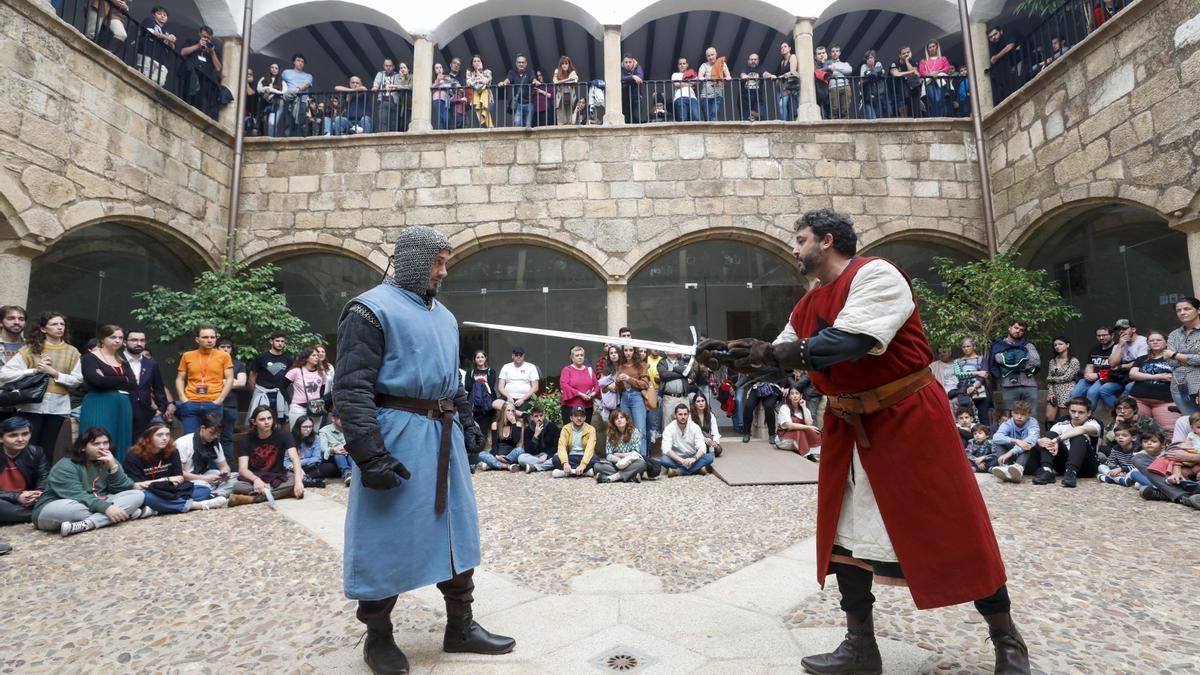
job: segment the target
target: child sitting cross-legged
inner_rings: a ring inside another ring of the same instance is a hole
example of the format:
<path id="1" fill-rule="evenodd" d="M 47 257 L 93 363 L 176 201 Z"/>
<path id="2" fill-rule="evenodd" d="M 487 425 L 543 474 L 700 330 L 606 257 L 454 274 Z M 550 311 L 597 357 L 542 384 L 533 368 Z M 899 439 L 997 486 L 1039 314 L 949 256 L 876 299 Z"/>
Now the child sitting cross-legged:
<path id="1" fill-rule="evenodd" d="M 992 467 L 996 466 L 999 453 L 988 437 L 989 433 L 988 426 L 981 424 L 975 424 L 972 428 L 972 438 L 967 442 L 966 451 L 967 458 L 974 471 L 981 473 L 989 472 Z"/>
<path id="2" fill-rule="evenodd" d="M 1104 451 L 1108 459 L 1106 464 L 1099 469 L 1097 478 L 1100 482 L 1117 484 L 1125 487 L 1138 484 L 1131 475 L 1136 469 L 1132 461 L 1133 456 L 1137 449 L 1134 444 L 1134 434 L 1132 426 L 1125 422 L 1118 422 L 1113 431 L 1114 441 L 1106 446 Z"/>

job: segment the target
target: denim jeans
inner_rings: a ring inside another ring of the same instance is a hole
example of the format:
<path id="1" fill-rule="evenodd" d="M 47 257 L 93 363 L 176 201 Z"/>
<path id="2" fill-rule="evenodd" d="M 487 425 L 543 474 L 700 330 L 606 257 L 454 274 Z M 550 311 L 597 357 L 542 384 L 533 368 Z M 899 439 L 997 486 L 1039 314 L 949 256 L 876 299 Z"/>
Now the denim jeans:
<path id="1" fill-rule="evenodd" d="M 188 401 L 177 406 L 177 412 L 184 430 L 184 435 L 199 432 L 201 416 L 207 413 L 216 413 L 224 419 L 224 406 L 211 402 Z"/>
<path id="2" fill-rule="evenodd" d="M 532 127 L 532 103 L 526 102 L 517 102 L 514 106 L 514 113 L 513 126 L 518 127 Z"/>
<path id="3" fill-rule="evenodd" d="M 539 456 L 528 453 L 522 453 L 517 458 L 517 463 L 521 466 L 532 466 L 534 471 L 546 471 L 552 469 L 554 464 L 554 459 L 553 455 L 547 455 L 546 459 L 542 460 Z"/>
<path id="4" fill-rule="evenodd" d="M 448 129 L 449 119 L 448 115 L 449 111 L 448 101 L 443 99 L 436 99 L 432 101 L 432 124 L 434 129 L 441 130 Z"/>
<path id="5" fill-rule="evenodd" d="M 238 408 L 223 406 L 223 419 L 220 440 L 225 458 L 231 467 L 236 467 L 236 462 L 234 458 L 234 452 L 233 435 L 236 424 L 238 413 Z"/>
<path id="6" fill-rule="evenodd" d="M 673 104 L 674 118 L 676 122 L 695 121 L 700 121 L 700 108 L 698 100 L 693 97 L 682 97 L 674 100 Z"/>
<path id="7" fill-rule="evenodd" d="M 699 472 L 701 468 L 705 467 L 711 464 L 714 456 L 712 452 L 707 452 L 696 461 L 690 468 L 686 468 L 681 464 L 677 462 L 664 453 L 661 460 L 664 467 L 671 468 L 679 470 L 682 475 L 693 475 Z"/>
<path id="8" fill-rule="evenodd" d="M 647 411 L 641 391 L 630 389 L 621 394 L 620 406 L 631 418 L 635 426 L 641 433 L 641 455 L 647 456 L 649 440 L 647 422 Z"/>
<path id="9" fill-rule="evenodd" d="M 793 121 L 797 112 L 797 97 L 785 94 L 778 96 L 777 100 L 778 116 L 779 120 L 784 121 Z"/>
<path id="10" fill-rule="evenodd" d="M 1090 383 L 1085 379 L 1081 379 L 1076 385 L 1072 393 L 1072 397 L 1082 396 L 1090 401 L 1093 412 L 1097 410 L 1101 399 L 1110 410 L 1114 407 L 1119 394 L 1124 389 L 1124 385 L 1116 383 L 1095 381 Z"/>
<path id="11" fill-rule="evenodd" d="M 484 451 L 479 453 L 479 461 L 484 463 L 491 469 L 502 470 L 506 470 L 509 465 L 501 462 L 498 456 L 504 456 L 507 460 L 507 455 L 498 455 L 491 452 Z"/>
<path id="12" fill-rule="evenodd" d="M 193 485 L 193 491 L 190 498 L 180 498 L 169 500 L 162 498 L 149 490 L 145 490 L 143 505 L 152 509 L 160 514 L 167 513 L 181 513 L 190 510 L 193 501 L 201 501 L 209 499 L 211 495 L 211 489 L 209 485 L 196 481 Z"/>
<path id="13" fill-rule="evenodd" d="M 1173 401 L 1182 416 L 1187 416 L 1200 411 L 1200 407 L 1196 406 L 1194 396 L 1186 396 L 1177 390 L 1175 386 L 1171 386 L 1171 393 Z M 1164 432 L 1170 433 L 1170 430 L 1164 429 Z"/>
<path id="14" fill-rule="evenodd" d="M 930 104 L 929 117 L 942 117 L 946 116 L 944 101 L 944 90 L 937 83 L 937 79 L 929 80 L 926 86 L 926 93 Z"/>
<path id="15" fill-rule="evenodd" d="M 705 120 L 710 121 L 717 121 L 721 120 L 724 98 L 721 94 L 711 97 L 705 98 L 704 102 Z"/>

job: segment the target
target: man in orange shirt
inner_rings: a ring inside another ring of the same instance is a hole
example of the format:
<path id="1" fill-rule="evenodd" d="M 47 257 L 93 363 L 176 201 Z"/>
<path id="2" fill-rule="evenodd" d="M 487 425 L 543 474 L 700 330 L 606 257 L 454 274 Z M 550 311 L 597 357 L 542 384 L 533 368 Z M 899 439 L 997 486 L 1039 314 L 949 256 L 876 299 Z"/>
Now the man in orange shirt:
<path id="1" fill-rule="evenodd" d="M 212 411 L 223 415 L 223 402 L 232 390 L 233 372 L 232 358 L 229 353 L 214 348 L 218 337 L 215 326 L 203 323 L 197 327 L 195 339 L 199 349 L 183 353 L 176 378 L 177 404 L 176 412 L 182 423 L 185 434 L 196 433 L 199 429 L 201 416 Z"/>

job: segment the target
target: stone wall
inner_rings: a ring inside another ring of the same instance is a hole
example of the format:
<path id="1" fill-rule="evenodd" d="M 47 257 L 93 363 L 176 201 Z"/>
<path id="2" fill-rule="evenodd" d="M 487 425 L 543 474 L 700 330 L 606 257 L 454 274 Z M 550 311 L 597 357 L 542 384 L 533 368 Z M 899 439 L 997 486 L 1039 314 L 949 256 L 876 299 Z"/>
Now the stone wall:
<path id="1" fill-rule="evenodd" d="M 48 3 L 29 0 L 0 0 L 0 92 L 0 118 L 7 122 L 0 126 L 0 249 L 10 257 L 21 250 L 28 276 L 28 259 L 74 229 L 101 221 L 118 221 L 172 234 L 211 264 L 221 256 L 225 240 L 232 158 L 232 138 L 208 119 L 93 44 L 54 15 Z"/>
<path id="2" fill-rule="evenodd" d="M 381 268 L 386 264 L 386 244 L 393 229 L 410 224 L 433 224 L 449 234 L 460 255 L 497 241 L 534 241 L 574 252 L 612 281 L 629 276 L 663 246 L 682 239 L 714 237 L 745 239 L 779 250 L 789 246 L 794 219 L 804 210 L 828 206 L 854 215 L 866 245 L 902 231 L 977 248 L 984 237 L 976 165 L 968 160 L 972 140 L 967 123 L 947 121 L 834 123 L 800 126 L 767 123 L 733 129 L 726 125 L 648 126 L 469 132 L 293 140 L 253 139 L 246 144 L 238 250 L 251 259 L 268 258 L 296 248 L 342 249 Z"/>
<path id="3" fill-rule="evenodd" d="M 1079 204 L 1121 201 L 1151 209 L 1177 227 L 1200 216 L 1200 9 L 1194 0 L 1140 0 L 1079 44 L 984 120 L 1001 249 L 1022 245 L 1050 216 Z"/>

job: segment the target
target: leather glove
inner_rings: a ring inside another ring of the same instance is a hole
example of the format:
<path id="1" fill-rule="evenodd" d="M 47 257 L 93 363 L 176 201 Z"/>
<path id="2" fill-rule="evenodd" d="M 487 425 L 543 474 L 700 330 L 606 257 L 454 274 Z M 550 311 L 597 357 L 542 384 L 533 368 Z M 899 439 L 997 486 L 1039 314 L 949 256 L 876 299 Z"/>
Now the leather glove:
<path id="1" fill-rule="evenodd" d="M 361 481 L 364 487 L 379 490 L 385 490 L 394 488 L 400 485 L 402 481 L 411 478 L 411 474 L 403 464 L 387 453 L 378 455 L 360 464 Z"/>
<path id="2" fill-rule="evenodd" d="M 752 338 L 746 338 L 733 341 L 728 343 L 728 358 L 733 361 L 733 367 L 736 371 L 745 373 L 759 370 L 764 366 L 777 369 L 778 365 L 773 353 L 773 344 Z"/>
<path id="3" fill-rule="evenodd" d="M 484 446 L 484 435 L 478 424 L 471 424 L 468 426 L 464 426 L 463 430 L 466 449 L 467 453 L 476 453 L 481 451 Z"/>
<path id="4" fill-rule="evenodd" d="M 695 358 L 697 362 L 706 366 L 712 370 L 719 370 L 723 361 L 727 361 L 728 351 L 728 345 L 726 341 L 713 339 L 706 339 L 697 344 Z"/>

